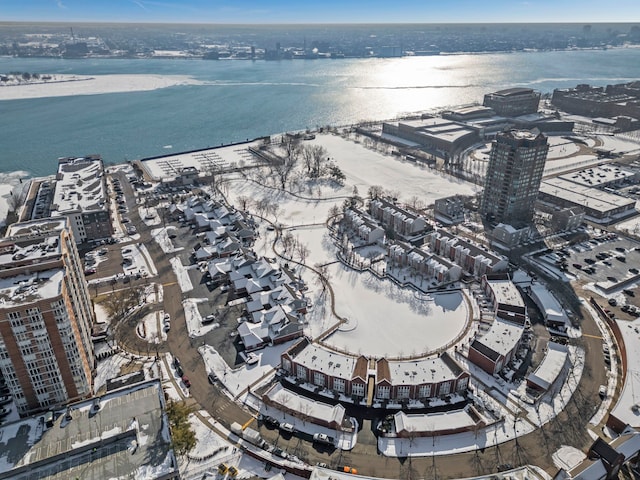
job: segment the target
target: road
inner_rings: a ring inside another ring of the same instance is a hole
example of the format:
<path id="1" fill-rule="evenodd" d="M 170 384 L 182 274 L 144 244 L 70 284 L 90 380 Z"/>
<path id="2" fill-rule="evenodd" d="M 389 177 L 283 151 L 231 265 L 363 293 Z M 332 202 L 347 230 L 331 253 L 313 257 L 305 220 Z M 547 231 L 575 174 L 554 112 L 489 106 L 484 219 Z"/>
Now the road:
<path id="1" fill-rule="evenodd" d="M 498 470 L 498 466 L 508 464 L 515 466 L 529 464 L 540 466 L 553 475 L 557 470 L 550 456 L 562 445 L 572 445 L 584 451 L 593 442 L 586 431 L 588 420 L 597 408 L 598 386 L 606 381 L 600 332 L 588 312 L 578 308 L 577 313 L 584 335 L 580 342 L 586 352 L 586 366 L 578 389 L 564 410 L 557 417 L 542 428 L 516 440 L 470 453 L 428 458 L 388 458 L 377 453 L 377 440 L 372 432 L 370 420 L 362 420 L 357 444 L 352 451 L 328 450 L 295 437 L 285 437 L 278 431 L 259 426 L 261 432 L 266 440 L 311 463 L 324 462 L 334 467 L 349 465 L 357 467 L 361 474 L 390 478 L 457 478 L 488 474 Z M 198 340 L 189 339 L 182 302 L 185 297 L 181 291 L 167 255 L 151 237 L 150 230 L 141 220 L 131 201 L 133 194 L 123 174 L 118 172 L 131 207 L 129 217 L 138 228 L 141 243 L 145 245 L 159 273 L 152 281 L 163 284 L 164 294 L 163 309 L 172 316 L 172 327 L 166 343 L 158 346 L 158 353 L 170 352 L 180 358 L 186 375 L 192 380 L 189 403 L 196 408 L 206 410 L 221 423 L 228 426 L 234 421 L 244 424 L 254 417 L 244 406 L 236 404 L 215 386 L 208 383 L 203 361 L 197 350 Z M 135 336 L 135 319 L 126 325 L 116 329 L 118 342 L 126 348 L 139 352 L 148 351 L 148 344 Z M 123 244 L 109 247 L 110 262 L 100 274 L 119 269 L 119 252 Z M 569 295 L 566 286 L 554 283 L 561 295 Z M 96 292 L 108 292 L 113 286 L 91 287 Z M 563 299 L 570 305 L 579 305 L 575 297 Z"/>

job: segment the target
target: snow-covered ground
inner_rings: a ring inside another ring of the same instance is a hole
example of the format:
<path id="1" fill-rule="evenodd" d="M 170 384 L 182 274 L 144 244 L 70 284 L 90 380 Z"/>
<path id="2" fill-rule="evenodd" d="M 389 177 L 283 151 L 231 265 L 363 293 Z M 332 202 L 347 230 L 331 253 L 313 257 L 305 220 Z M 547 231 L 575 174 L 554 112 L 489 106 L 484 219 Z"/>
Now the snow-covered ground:
<path id="1" fill-rule="evenodd" d="M 146 315 L 137 325 L 136 330 L 137 335 L 142 339 L 150 343 L 157 344 L 166 341 L 167 337 L 166 333 L 162 328 L 158 328 L 160 312 L 153 312 Z"/>
<path id="2" fill-rule="evenodd" d="M 563 445 L 557 451 L 553 453 L 552 458 L 555 466 L 559 469 L 570 470 L 584 460 L 586 456 L 583 452 L 574 447 Z"/>
<path id="3" fill-rule="evenodd" d="M 194 288 L 190 278 L 186 267 L 182 265 L 180 258 L 176 257 L 172 257 L 170 260 L 171 265 L 174 272 L 176 274 L 177 280 L 182 292 L 185 293 L 190 291 Z"/>
<path id="4" fill-rule="evenodd" d="M 208 373 L 214 373 L 219 382 L 226 388 L 232 397 L 236 397 L 245 392 L 248 386 L 257 387 L 256 382 L 260 383 L 261 380 L 265 379 L 273 373 L 275 368 L 280 365 L 280 357 L 282 353 L 296 342 L 296 340 L 288 342 L 261 350 L 254 353 L 258 356 L 259 360 L 256 364 L 250 365 L 246 365 L 236 369 L 230 368 L 224 360 L 212 346 L 206 345 L 199 347 L 198 350 L 202 357 L 205 363 L 205 367 Z"/>
<path id="5" fill-rule="evenodd" d="M 183 250 L 183 247 L 175 248 L 170 238 L 171 232 L 178 230 L 175 226 L 168 226 L 165 228 L 158 228 L 151 231 L 152 238 L 159 244 L 164 253 L 172 253 L 177 252 Z"/>
<path id="6" fill-rule="evenodd" d="M 400 201 L 405 201 L 415 195 L 427 204 L 433 203 L 438 198 L 454 195 L 470 195 L 475 193 L 478 187 L 473 184 L 448 176 L 444 175 L 439 172 L 408 162 L 404 162 L 390 155 L 385 155 L 366 148 L 361 144 L 350 141 L 335 135 L 319 135 L 307 143 L 321 145 L 326 149 L 329 157 L 333 160 L 346 176 L 345 187 L 345 194 L 351 195 L 353 186 L 357 186 L 361 196 L 365 196 L 370 185 L 380 185 L 389 190 L 398 190 L 401 194 Z"/>
<path id="7" fill-rule="evenodd" d="M 188 76 L 172 75 L 157 75 L 141 74 L 137 75 L 123 74 L 96 75 L 91 76 L 55 74 L 55 81 L 42 82 L 38 83 L 33 82 L 17 85 L 11 85 L 0 88 L 0 101 L 5 100 L 28 99 L 50 97 L 85 95 L 92 95 L 108 93 L 147 91 L 179 85 L 199 85 L 203 83 Z"/>
<path id="8" fill-rule="evenodd" d="M 354 354 L 367 354 L 375 356 L 390 356 L 397 357 L 432 352 L 453 340 L 465 330 L 469 314 L 463 295 L 459 292 L 443 293 L 428 295 L 419 294 L 413 289 L 400 287 L 388 280 L 382 281 L 369 272 L 359 273 L 346 268 L 341 264 L 336 264 L 329 267 L 332 285 L 335 295 L 335 307 L 337 314 L 348 319 L 347 328 L 339 330 L 324 341 L 342 350 L 346 350 Z"/>

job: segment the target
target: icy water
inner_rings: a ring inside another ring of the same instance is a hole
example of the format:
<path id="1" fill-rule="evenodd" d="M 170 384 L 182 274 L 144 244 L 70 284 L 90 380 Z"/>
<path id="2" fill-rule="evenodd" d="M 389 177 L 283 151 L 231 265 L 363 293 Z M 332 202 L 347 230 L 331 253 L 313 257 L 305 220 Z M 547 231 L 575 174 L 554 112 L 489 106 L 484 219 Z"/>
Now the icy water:
<path id="1" fill-rule="evenodd" d="M 579 83 L 603 85 L 640 79 L 640 48 L 590 51 L 565 51 L 368 59 L 271 61 L 140 60 L 73 60 L 0 58 L 0 72 L 20 71 L 85 75 L 124 74 L 186 75 L 201 81 L 203 85 L 188 85 L 141 92 L 1 101 L 0 106 L 0 172 L 27 171 L 33 175 L 52 174 L 55 170 L 57 157 L 100 153 L 106 162 L 116 162 L 229 143 L 265 135 L 326 125 L 345 125 L 365 120 L 391 119 L 407 112 L 430 110 L 442 107 L 482 102 L 484 93 L 514 86 L 532 87 L 548 94 L 555 88 L 572 87 Z"/>

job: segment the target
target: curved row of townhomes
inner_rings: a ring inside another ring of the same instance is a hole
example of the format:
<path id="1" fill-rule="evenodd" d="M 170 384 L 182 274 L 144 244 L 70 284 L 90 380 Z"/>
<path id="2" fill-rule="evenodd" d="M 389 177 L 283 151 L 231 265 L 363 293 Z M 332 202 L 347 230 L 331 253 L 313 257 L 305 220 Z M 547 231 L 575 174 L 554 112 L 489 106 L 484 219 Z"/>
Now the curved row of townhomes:
<path id="1" fill-rule="evenodd" d="M 428 406 L 429 400 L 457 393 L 463 393 L 467 390 L 470 375 L 454 358 L 458 353 L 458 348 L 433 356 L 415 359 L 391 360 L 384 358 L 369 357 L 365 355 L 355 356 L 335 351 L 328 346 L 304 338 L 281 355 L 281 367 L 285 376 L 299 383 L 304 383 L 337 399 L 362 403 L 366 398 L 366 404 L 373 407 L 377 402 L 392 401 L 402 402 L 419 401 Z M 526 307 L 520 293 L 506 274 L 483 276 L 482 285 L 493 306 L 493 315 L 483 319 L 484 328 L 480 328 L 469 349 L 468 360 L 491 374 L 497 373 L 513 359 L 519 348 L 522 336 L 528 323 Z"/>

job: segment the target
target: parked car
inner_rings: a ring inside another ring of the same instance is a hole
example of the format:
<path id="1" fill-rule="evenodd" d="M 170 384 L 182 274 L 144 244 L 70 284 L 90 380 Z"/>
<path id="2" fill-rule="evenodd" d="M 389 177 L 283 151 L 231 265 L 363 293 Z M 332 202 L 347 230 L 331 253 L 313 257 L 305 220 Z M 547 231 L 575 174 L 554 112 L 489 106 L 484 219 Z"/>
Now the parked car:
<path id="1" fill-rule="evenodd" d="M 279 426 L 280 429 L 286 432 L 292 433 L 295 432 L 295 428 L 294 428 L 293 424 L 289 423 L 281 423 Z"/>
<path id="2" fill-rule="evenodd" d="M 217 380 L 216 375 L 212 372 L 207 375 L 209 383 L 213 385 L 216 381 Z"/>
<path id="3" fill-rule="evenodd" d="M 9 414 L 10 413 L 10 409 L 4 408 L 0 408 L 0 417 L 3 417 Z"/>
<path id="4" fill-rule="evenodd" d="M 176 367 L 176 372 L 177 376 L 182 377 L 184 376 L 184 372 L 182 367 L 180 365 Z"/>
<path id="5" fill-rule="evenodd" d="M 604 385 L 600 385 L 599 390 L 599 395 L 602 399 L 606 398 L 607 394 L 607 387 Z"/>
<path id="6" fill-rule="evenodd" d="M 191 383 L 189 379 L 186 375 L 184 375 L 181 377 L 184 384 L 187 388 L 189 388 L 191 387 Z"/>
<path id="7" fill-rule="evenodd" d="M 209 324 L 214 322 L 216 318 L 215 315 L 211 314 L 203 318 L 201 323 L 204 325 Z"/>
<path id="8" fill-rule="evenodd" d="M 334 445 L 334 438 L 323 433 L 315 433 L 313 436 L 313 442 L 319 443 L 332 446 Z"/>
<path id="9" fill-rule="evenodd" d="M 273 417 L 269 416 L 266 416 L 262 418 L 263 424 L 271 426 L 275 428 L 279 427 L 280 425 L 279 421 Z"/>
<path id="10" fill-rule="evenodd" d="M 259 362 L 259 356 L 253 353 L 249 353 L 247 356 L 247 358 L 246 363 L 249 365 L 253 365 Z"/>
<path id="11" fill-rule="evenodd" d="M 5 395 L 0 397 L 0 405 L 4 405 L 10 403 L 13 399 L 12 397 L 8 395 Z"/>
<path id="12" fill-rule="evenodd" d="M 180 367 L 181 365 L 181 363 L 178 357 L 176 356 L 174 356 L 173 364 L 175 368 Z"/>

